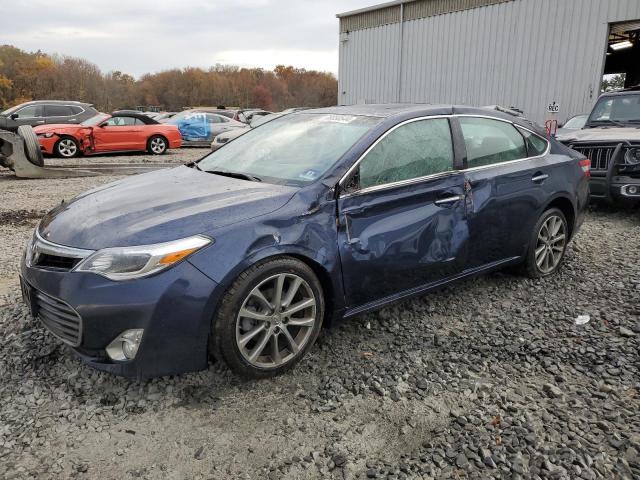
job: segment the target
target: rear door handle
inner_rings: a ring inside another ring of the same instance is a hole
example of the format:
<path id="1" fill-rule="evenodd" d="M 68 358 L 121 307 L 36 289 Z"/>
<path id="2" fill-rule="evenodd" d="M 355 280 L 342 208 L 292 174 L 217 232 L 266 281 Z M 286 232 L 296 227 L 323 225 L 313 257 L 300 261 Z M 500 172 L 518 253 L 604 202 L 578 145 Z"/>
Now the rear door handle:
<path id="1" fill-rule="evenodd" d="M 533 176 L 531 180 L 535 183 L 541 183 L 549 177 L 549 175 L 548 174 L 538 173 Z"/>
<path id="2" fill-rule="evenodd" d="M 452 204 L 458 201 L 460 201 L 464 199 L 464 195 L 453 195 L 453 196 L 442 198 L 434 201 L 435 205 L 442 206 L 444 206 Z"/>

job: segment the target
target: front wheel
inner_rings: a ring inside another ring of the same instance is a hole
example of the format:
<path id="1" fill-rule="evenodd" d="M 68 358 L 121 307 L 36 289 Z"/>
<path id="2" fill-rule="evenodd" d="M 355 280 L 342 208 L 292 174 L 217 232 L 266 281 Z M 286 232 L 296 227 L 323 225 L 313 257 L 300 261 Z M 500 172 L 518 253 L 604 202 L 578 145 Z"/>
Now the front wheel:
<path id="1" fill-rule="evenodd" d="M 61 158 L 72 158 L 76 157 L 79 153 L 79 149 L 78 142 L 74 138 L 68 137 L 62 137 L 56 144 L 54 148 L 56 155 Z"/>
<path id="2" fill-rule="evenodd" d="M 565 216 L 562 211 L 556 208 L 551 208 L 543 213 L 536 224 L 531 240 L 525 264 L 526 272 L 531 278 L 536 278 L 545 277 L 554 274 L 560 267 L 564 258 L 568 242 L 569 236 L 568 225 Z"/>
<path id="3" fill-rule="evenodd" d="M 312 269 L 302 262 L 288 256 L 258 263 L 241 274 L 224 296 L 212 327 L 212 337 L 210 341 L 215 355 L 220 357 L 236 373 L 249 378 L 263 378 L 275 376 L 294 367 L 314 343 L 320 330 L 324 313 L 324 301 L 322 287 Z"/>
<path id="4" fill-rule="evenodd" d="M 148 147 L 147 149 L 149 153 L 156 155 L 160 155 L 164 153 L 168 149 L 168 145 L 167 141 L 164 137 L 160 136 L 154 136 L 149 139 L 148 143 Z"/>

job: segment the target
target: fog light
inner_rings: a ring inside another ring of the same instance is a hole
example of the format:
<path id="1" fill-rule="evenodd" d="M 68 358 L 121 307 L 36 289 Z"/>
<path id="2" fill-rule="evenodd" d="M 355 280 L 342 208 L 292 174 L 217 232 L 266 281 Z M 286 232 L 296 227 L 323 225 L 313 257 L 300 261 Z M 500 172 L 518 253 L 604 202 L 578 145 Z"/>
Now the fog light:
<path id="1" fill-rule="evenodd" d="M 142 329 L 131 329 L 123 332 L 108 345 L 106 349 L 107 354 L 112 360 L 119 361 L 125 361 L 134 359 L 136 355 L 141 342 L 144 330 Z"/>
<path id="2" fill-rule="evenodd" d="M 637 186 L 628 186 L 627 189 L 627 193 L 630 195 L 637 195 L 639 190 Z"/>

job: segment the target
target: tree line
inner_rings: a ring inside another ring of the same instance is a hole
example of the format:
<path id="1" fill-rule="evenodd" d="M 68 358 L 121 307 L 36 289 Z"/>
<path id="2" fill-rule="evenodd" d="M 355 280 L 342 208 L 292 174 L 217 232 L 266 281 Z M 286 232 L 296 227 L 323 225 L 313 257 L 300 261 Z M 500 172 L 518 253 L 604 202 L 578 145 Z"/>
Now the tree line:
<path id="1" fill-rule="evenodd" d="M 29 100 L 50 99 L 76 100 L 94 104 L 98 110 L 109 112 L 114 110 L 139 106 L 159 106 L 162 110 L 177 111 L 190 107 L 224 105 L 244 108 L 255 107 L 277 111 L 292 107 L 318 107 L 335 105 L 337 101 L 337 81 L 334 75 L 326 72 L 313 71 L 280 65 L 272 71 L 256 68 L 240 68 L 235 66 L 215 65 L 208 69 L 196 68 L 173 69 L 151 74 L 146 74 L 137 79 L 126 73 L 115 71 L 104 73 L 94 64 L 84 59 L 58 55 L 50 55 L 40 52 L 27 52 L 9 45 L 2 45 L 0 49 L 0 110 Z"/>

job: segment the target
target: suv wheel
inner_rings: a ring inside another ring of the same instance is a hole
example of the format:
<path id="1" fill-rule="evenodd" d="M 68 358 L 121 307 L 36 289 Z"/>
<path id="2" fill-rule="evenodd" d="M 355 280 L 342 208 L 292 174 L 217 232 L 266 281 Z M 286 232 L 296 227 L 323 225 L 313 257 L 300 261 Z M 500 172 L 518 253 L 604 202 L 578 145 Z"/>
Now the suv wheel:
<path id="1" fill-rule="evenodd" d="M 214 322 L 210 341 L 215 355 L 220 357 L 235 372 L 243 376 L 254 378 L 272 377 L 291 369 L 299 362 L 316 340 L 321 327 L 324 311 L 324 301 L 322 287 L 314 273 L 306 264 L 290 257 L 283 257 L 259 263 L 242 273 L 224 296 Z"/>
<path id="2" fill-rule="evenodd" d="M 565 216 L 562 211 L 556 208 L 552 208 L 544 212 L 536 224 L 530 244 L 528 253 L 525 264 L 526 271 L 529 277 L 538 278 L 548 276 L 556 272 L 559 268 L 564 258 L 568 241 L 568 225 Z"/>

